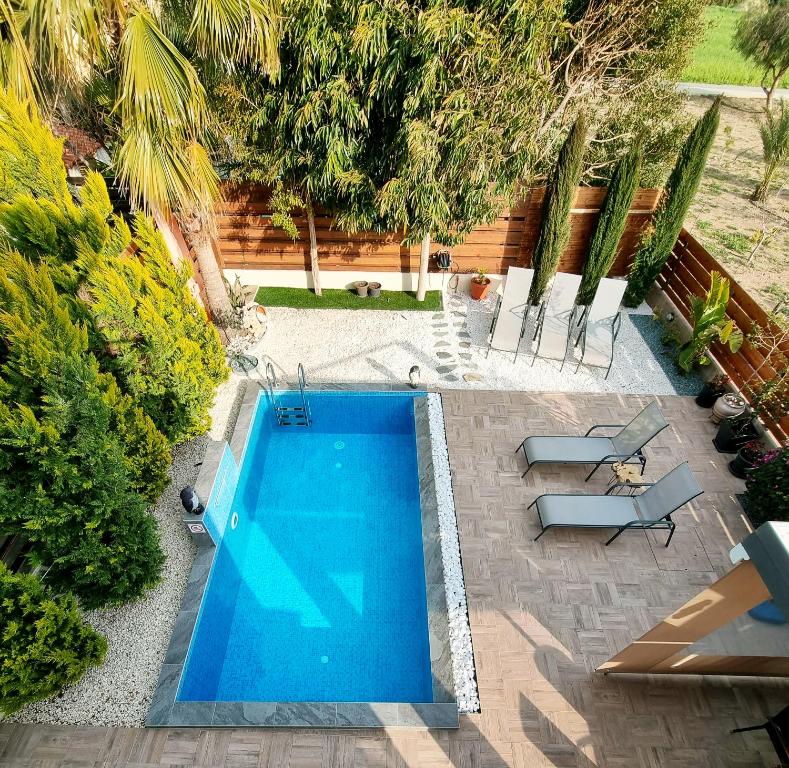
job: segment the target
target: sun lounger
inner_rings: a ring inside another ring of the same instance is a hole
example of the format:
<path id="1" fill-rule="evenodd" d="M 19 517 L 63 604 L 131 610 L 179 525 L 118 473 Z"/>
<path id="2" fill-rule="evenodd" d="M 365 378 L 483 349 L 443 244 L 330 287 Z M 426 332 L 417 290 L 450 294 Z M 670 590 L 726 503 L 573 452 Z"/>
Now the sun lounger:
<path id="1" fill-rule="evenodd" d="M 532 269 L 510 267 L 503 285 L 499 286 L 497 304 L 492 324 L 488 349 L 514 352 L 516 361 L 520 342 L 524 332 L 529 307 L 528 302 L 528 297 L 534 273 Z"/>
<path id="2" fill-rule="evenodd" d="M 621 324 L 620 304 L 627 285 L 627 280 L 602 278 L 592 303 L 585 314 L 583 328 L 575 345 L 580 345 L 582 351 L 576 371 L 581 364 L 592 366 L 606 368 L 606 380 L 610 372 L 614 359 L 615 343 Z"/>
<path id="3" fill-rule="evenodd" d="M 532 436 L 525 438 L 516 451 L 523 450 L 528 466 L 522 477 L 526 476 L 533 466 L 540 463 L 565 464 L 595 464 L 587 477 L 587 481 L 602 464 L 612 464 L 616 462 L 640 463 L 642 476 L 646 463 L 642 448 L 668 425 L 656 402 L 652 400 L 628 425 L 596 425 L 590 428 L 584 436 Z M 591 435 L 595 429 L 622 427 L 618 433 L 611 437 Z"/>
<path id="4" fill-rule="evenodd" d="M 535 335 L 537 345 L 535 356 L 560 360 L 563 366 L 568 350 L 571 324 L 580 308 L 574 303 L 581 280 L 581 276 L 567 273 L 557 273 L 554 277 L 548 301 L 542 305 Z"/>
<path id="5" fill-rule="evenodd" d="M 619 496 L 610 494 L 618 485 L 611 486 L 605 495 L 563 494 L 542 494 L 526 509 L 536 508 L 542 530 L 535 540 L 539 539 L 549 528 L 560 527 L 585 528 L 616 528 L 617 532 L 605 542 L 607 546 L 626 530 L 661 529 L 670 530 L 665 546 L 669 545 L 676 527 L 671 515 L 678 509 L 702 493 L 702 489 L 691 472 L 686 462 L 676 467 L 655 483 L 627 484 L 628 489 L 646 489 L 638 495 Z"/>

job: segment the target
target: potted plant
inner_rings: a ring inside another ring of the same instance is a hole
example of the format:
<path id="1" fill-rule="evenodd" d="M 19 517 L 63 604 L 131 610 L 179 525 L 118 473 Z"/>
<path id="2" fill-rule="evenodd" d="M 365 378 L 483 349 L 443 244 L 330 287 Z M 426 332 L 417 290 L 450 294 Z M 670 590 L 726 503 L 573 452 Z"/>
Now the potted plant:
<path id="1" fill-rule="evenodd" d="M 354 283 L 354 287 L 359 297 L 365 297 L 368 295 L 368 291 L 369 285 L 367 281 L 358 281 Z"/>
<path id="2" fill-rule="evenodd" d="M 752 422 L 753 414 L 749 409 L 745 409 L 740 414 L 722 419 L 719 424 L 718 430 L 713 442 L 717 450 L 722 453 L 735 453 L 745 444 L 759 437 L 759 434 Z M 725 398 L 720 398 L 716 404 Z"/>
<path id="3" fill-rule="evenodd" d="M 692 332 L 691 338 L 679 349 L 677 362 L 682 372 L 689 373 L 695 365 L 707 365 L 711 363 L 708 353 L 709 346 L 716 341 L 729 347 L 731 352 L 736 353 L 742 345 L 744 336 L 733 320 L 728 317 L 726 313 L 729 300 L 730 288 L 729 280 L 723 277 L 717 271 L 712 271 L 710 288 L 703 299 L 691 294 L 689 298 L 691 310 Z"/>
<path id="4" fill-rule="evenodd" d="M 748 516 L 754 528 L 769 520 L 785 521 L 789 520 L 789 446 L 785 445 L 781 448 L 770 451 L 763 455 L 746 479 L 745 505 Z"/>
<path id="5" fill-rule="evenodd" d="M 470 282 L 470 295 L 472 299 L 479 301 L 483 300 L 487 295 L 491 280 L 487 277 L 487 273 L 480 267 L 477 272 Z"/>
<path id="6" fill-rule="evenodd" d="M 741 479 L 746 479 L 749 473 L 759 462 L 765 453 L 762 443 L 758 440 L 752 440 L 740 447 L 734 459 L 728 463 L 729 470 L 733 475 Z"/>
<path id="7" fill-rule="evenodd" d="M 704 384 L 701 390 L 695 399 L 696 404 L 704 408 L 710 408 L 714 406 L 716 400 L 720 397 L 725 394 L 727 386 L 729 382 L 729 377 L 723 373 L 715 376 Z"/>
<path id="8" fill-rule="evenodd" d="M 712 413 L 710 419 L 714 424 L 718 424 L 723 420 L 737 417 L 744 413 L 747 407 L 746 401 L 738 395 L 733 393 L 728 393 L 716 399 L 713 405 Z"/>
<path id="9" fill-rule="evenodd" d="M 377 282 L 370 282 L 368 286 L 368 295 L 375 298 L 380 297 L 381 293 L 381 284 Z"/>

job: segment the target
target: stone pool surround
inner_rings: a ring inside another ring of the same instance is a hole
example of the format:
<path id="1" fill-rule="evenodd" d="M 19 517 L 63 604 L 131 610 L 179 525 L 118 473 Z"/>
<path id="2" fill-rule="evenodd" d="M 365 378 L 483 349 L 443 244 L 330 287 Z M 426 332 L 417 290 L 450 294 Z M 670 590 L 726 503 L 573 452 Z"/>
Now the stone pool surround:
<path id="1" fill-rule="evenodd" d="M 434 471 L 435 440 L 431 440 L 431 421 L 426 397 L 414 399 L 425 571 L 427 589 L 429 642 L 434 701 L 429 703 L 275 702 L 179 702 L 176 697 L 193 632 L 198 618 L 201 601 L 210 573 L 216 548 L 201 516 L 190 515 L 183 517 L 186 524 L 202 524 L 203 531 L 190 530 L 198 548 L 177 619 L 145 723 L 148 727 L 186 726 L 197 727 L 288 727 L 333 728 L 387 727 L 458 728 L 459 713 L 455 690 L 449 620 L 445 587 L 441 529 Z M 266 396 L 263 388 L 251 384 L 245 393 L 229 446 L 237 465 L 241 466 L 260 396 Z M 195 489 L 208 507 L 226 442 L 214 441 L 208 445 Z M 345 388 L 341 387 L 318 387 L 322 390 Z"/>

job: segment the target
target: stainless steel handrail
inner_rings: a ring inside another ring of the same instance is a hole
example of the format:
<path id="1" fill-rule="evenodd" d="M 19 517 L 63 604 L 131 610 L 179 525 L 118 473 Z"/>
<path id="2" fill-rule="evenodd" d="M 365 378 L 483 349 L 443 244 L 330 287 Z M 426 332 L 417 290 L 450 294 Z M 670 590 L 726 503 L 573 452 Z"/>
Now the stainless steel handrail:
<path id="1" fill-rule="evenodd" d="M 306 399 L 304 391 L 307 386 L 305 371 L 302 363 L 298 363 L 297 375 L 303 410 L 307 422 L 307 426 L 311 426 L 311 416 L 308 403 Z"/>

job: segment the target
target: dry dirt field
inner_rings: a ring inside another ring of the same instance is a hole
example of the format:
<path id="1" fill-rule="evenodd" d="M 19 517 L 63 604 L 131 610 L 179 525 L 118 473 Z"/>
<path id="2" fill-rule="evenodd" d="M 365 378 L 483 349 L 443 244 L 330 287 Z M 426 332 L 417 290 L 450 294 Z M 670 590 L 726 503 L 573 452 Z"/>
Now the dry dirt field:
<path id="1" fill-rule="evenodd" d="M 763 104 L 762 100 L 741 100 L 725 99 L 722 109 L 720 126 L 701 186 L 685 223 L 686 227 L 725 267 L 765 310 L 770 311 L 784 298 L 782 310 L 789 315 L 789 173 L 784 172 L 766 204 L 753 204 L 748 198 L 762 176 L 762 153 L 758 122 Z M 712 102 L 709 97 L 692 97 L 688 107 L 694 116 L 700 116 Z M 755 256 L 750 257 L 759 230 L 768 233 L 768 238 Z"/>

